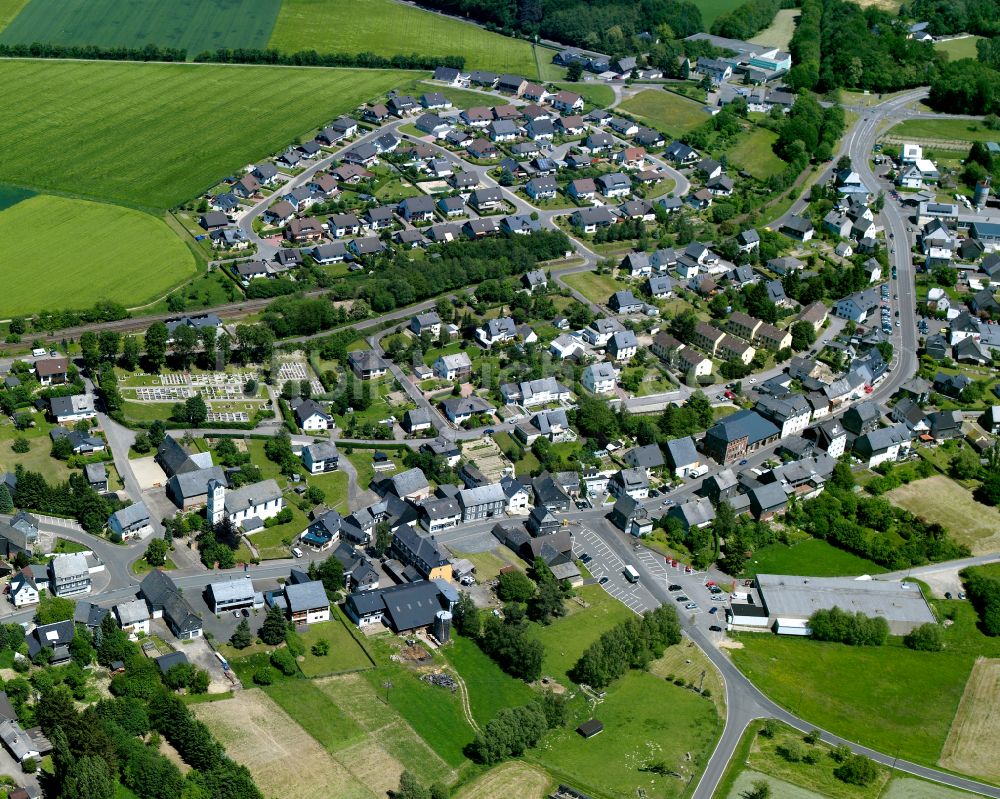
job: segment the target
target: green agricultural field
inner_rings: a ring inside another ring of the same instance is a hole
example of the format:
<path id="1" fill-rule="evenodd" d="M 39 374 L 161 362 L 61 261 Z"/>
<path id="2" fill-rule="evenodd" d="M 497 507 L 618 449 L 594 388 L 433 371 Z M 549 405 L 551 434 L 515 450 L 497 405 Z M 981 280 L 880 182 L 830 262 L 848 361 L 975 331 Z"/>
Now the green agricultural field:
<path id="1" fill-rule="evenodd" d="M 977 656 L 1000 657 L 1000 642 L 982 635 L 977 629 L 975 612 L 967 602 L 934 600 L 940 615 L 953 614 L 955 622 L 945 630 L 945 650 L 937 653 L 918 652 L 905 648 L 898 637 L 881 647 L 859 647 L 765 634 L 743 634 L 736 636 L 743 648 L 729 650 L 735 664 L 768 696 L 802 718 L 836 734 L 883 751 L 899 751 L 899 756 L 929 765 L 936 765 Z"/>
<path id="2" fill-rule="evenodd" d="M 86 307 L 101 299 L 113 299 L 128 305 L 136 305 L 156 299 L 196 272 L 194 257 L 190 251 L 163 221 L 143 212 L 106 204 L 47 195 L 32 196 L 0 211 L 0 260 L 4 265 L 4 290 L 0 299 L 0 317 L 36 312 L 45 308 Z M 41 221 L 45 227 L 45 248 L 25 246 L 25 232 Z M 38 276 L 54 268 L 58 275 L 58 280 L 39 280 Z"/>
<path id="3" fill-rule="evenodd" d="M 0 185 L 0 211 L 7 209 L 20 202 L 34 196 L 34 192 L 24 189 Z"/>
<path id="4" fill-rule="evenodd" d="M 632 671 L 608 688 L 606 697 L 592 713 L 604 723 L 604 732 L 589 740 L 583 739 L 573 728 L 592 716 L 589 705 L 578 709 L 568 727 L 549 733 L 537 749 L 529 751 L 527 758 L 542 765 L 557 778 L 593 795 L 615 797 L 631 797 L 642 795 L 659 798 L 683 796 L 690 776 L 699 774 L 722 727 L 712 702 L 685 688 L 678 687 L 645 672 Z M 640 769 L 656 761 L 661 761 L 682 776 L 661 776 Z"/>
<path id="5" fill-rule="evenodd" d="M 9 60 L 0 64 L 0 79 L 8 88 L 0 99 L 0 141 L 4 156 L 0 168 L 0 182 L 42 190 L 46 189 L 159 210 L 176 205 L 216 185 L 221 178 L 287 145 L 290 141 L 411 77 L 412 73 L 383 70 L 341 70 L 202 65 Z"/>
<path id="6" fill-rule="evenodd" d="M 709 118 L 699 103 L 671 92 L 651 89 L 641 91 L 623 102 L 617 107 L 672 136 L 678 137 L 706 122 Z"/>
<path id="7" fill-rule="evenodd" d="M 20 12 L 28 0 L 0 0 L 0 31 L 4 30 L 9 24 Z"/>
<path id="8" fill-rule="evenodd" d="M 719 16 L 732 10 L 741 4 L 740 0 L 693 0 L 695 6 L 697 6 L 701 12 L 704 25 L 703 30 L 709 30 L 712 24 Z"/>
<path id="9" fill-rule="evenodd" d="M 942 41 L 935 43 L 934 48 L 940 52 L 948 53 L 950 60 L 957 60 L 967 58 L 977 59 L 977 43 L 983 37 L 977 36 L 963 36 L 965 37 Z"/>
<path id="10" fill-rule="evenodd" d="M 0 35 L 0 42 L 8 44 L 28 44 L 39 42 L 69 45 L 95 45 L 105 47 L 140 47 L 150 44 L 187 50 L 189 58 L 207 50 L 222 48 L 262 48 L 267 46 L 282 0 L 172 0 L 168 3 L 145 0 L 31 0 Z"/>
<path id="11" fill-rule="evenodd" d="M 451 646 L 444 650 L 447 659 L 462 677 L 466 684 L 473 716 L 480 725 L 485 725 L 503 709 L 528 703 L 535 697 L 534 691 L 525 683 L 511 677 L 501 670 L 472 640 L 456 635 Z"/>
<path id="12" fill-rule="evenodd" d="M 741 136 L 736 144 L 727 152 L 728 162 L 739 168 L 748 172 L 756 178 L 763 180 L 780 173 L 786 168 L 787 164 L 775 154 L 772 147 L 777 138 L 777 134 L 765 128 L 756 128 L 747 135 Z"/>
<path id="13" fill-rule="evenodd" d="M 322 53 L 366 51 L 385 56 L 414 53 L 443 56 L 458 55 L 466 57 L 466 68 L 489 69 L 537 77 L 537 67 L 530 43 L 489 32 L 477 26 L 427 11 L 387 0 L 355 0 L 349 3 L 326 0 L 284 0 L 269 45 L 274 48 L 288 52 L 312 49 Z"/>
<path id="14" fill-rule="evenodd" d="M 783 574 L 820 577 L 843 576 L 883 573 L 885 569 L 870 561 L 839 549 L 822 540 L 810 538 L 790 546 L 778 543 L 769 545 L 755 552 L 746 569 L 746 575 L 751 576 L 758 573 L 767 574 Z"/>

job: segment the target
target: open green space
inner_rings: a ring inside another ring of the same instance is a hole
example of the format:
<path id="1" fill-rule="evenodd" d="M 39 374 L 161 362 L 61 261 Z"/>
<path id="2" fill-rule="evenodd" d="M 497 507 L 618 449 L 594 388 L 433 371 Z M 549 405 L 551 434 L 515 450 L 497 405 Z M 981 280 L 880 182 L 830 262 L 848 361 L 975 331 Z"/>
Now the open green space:
<path id="1" fill-rule="evenodd" d="M 20 13 L 27 1 L 28 0 L 0 0 L 0 31 L 4 30 L 15 17 Z"/>
<path id="2" fill-rule="evenodd" d="M 671 92 L 647 88 L 619 104 L 619 108 L 673 136 L 678 137 L 707 121 L 708 117 L 701 104 Z"/>
<path id="3" fill-rule="evenodd" d="M 568 682 L 567 672 L 573 667 L 585 649 L 605 632 L 633 615 L 632 611 L 608 594 L 598 584 L 578 588 L 577 595 L 587 607 L 573 600 L 567 602 L 567 615 L 546 626 L 532 624 L 529 629 L 532 636 L 542 642 L 545 648 L 542 674 L 563 682 Z"/>
<path id="4" fill-rule="evenodd" d="M 348 479 L 347 474 L 341 471 L 336 471 L 318 475 L 311 475 L 306 479 L 310 486 L 314 486 L 323 490 L 325 494 L 324 504 L 336 509 L 344 515 L 347 515 Z"/>
<path id="5" fill-rule="evenodd" d="M 711 701 L 689 690 L 674 685 L 645 672 L 632 671 L 613 684 L 592 712 L 589 705 L 579 705 L 568 727 L 550 733 L 537 749 L 528 751 L 528 759 L 540 763 L 558 778 L 589 794 L 613 797 L 678 797 L 684 795 L 689 777 L 699 774 L 722 727 L 722 723 Z M 573 728 L 592 717 L 604 723 L 604 732 L 586 740 Z M 662 776 L 640 769 L 660 760 L 682 777 Z"/>
<path id="6" fill-rule="evenodd" d="M 537 77 L 537 67 L 530 43 L 486 31 L 478 26 L 420 9 L 387 0 L 355 0 L 349 4 L 324 0 L 284 0 L 269 43 L 270 47 L 289 52 L 313 49 L 321 53 L 346 52 L 369 52 L 385 56 L 414 53 L 443 56 L 458 55 L 466 57 L 466 69 L 490 69 Z"/>
<path id="7" fill-rule="evenodd" d="M 630 287 L 627 283 L 618 280 L 608 273 L 600 274 L 590 271 L 567 275 L 562 279 L 565 283 L 582 294 L 588 299 L 596 304 L 606 304 L 610 298 L 615 292 Z"/>
<path id="8" fill-rule="evenodd" d="M 376 451 L 382 451 L 396 465 L 396 469 L 383 473 L 390 476 L 406 469 L 402 461 L 403 452 L 396 448 L 384 448 L 379 450 L 369 449 L 356 449 L 352 452 L 347 452 L 348 447 L 343 447 L 348 459 L 355 468 L 358 474 L 357 483 L 360 490 L 366 490 L 376 475 L 372 459 Z"/>
<path id="9" fill-rule="evenodd" d="M 730 163 L 739 168 L 748 172 L 756 178 L 764 180 L 783 171 L 787 165 L 784 161 L 775 154 L 772 147 L 777 138 L 777 134 L 765 128 L 756 128 L 749 133 L 740 137 L 738 141 L 727 153 L 727 158 Z"/>
<path id="10" fill-rule="evenodd" d="M 17 430 L 8 418 L 4 418 L 0 426 L 0 469 L 12 472 L 17 464 L 21 464 L 28 470 L 40 473 L 50 482 L 58 482 L 67 480 L 72 471 L 64 461 L 58 460 L 51 456 L 51 442 L 48 432 L 55 426 L 44 419 L 43 414 L 34 414 L 35 426 L 21 431 Z M 24 437 L 29 442 L 29 451 L 25 453 L 15 453 L 11 448 L 15 438 Z"/>
<path id="11" fill-rule="evenodd" d="M 904 647 L 900 638 L 893 637 L 883 647 L 857 647 L 793 637 L 780 637 L 768 634 L 740 634 L 735 637 L 743 646 L 730 652 L 734 662 L 766 695 L 807 721 L 850 740 L 929 765 L 937 763 L 973 666 L 978 656 L 997 657 L 1000 653 L 1000 641 L 982 635 L 976 627 L 976 613 L 966 601 L 932 600 L 940 614 L 954 620 L 944 631 L 945 649 L 940 652 L 918 652 Z"/>
<path id="12" fill-rule="evenodd" d="M 966 58 L 977 59 L 977 43 L 983 37 L 971 35 L 959 38 L 936 42 L 934 45 L 935 50 L 948 54 L 950 60 L 957 60 Z"/>
<path id="13" fill-rule="evenodd" d="M 0 42 L 7 44 L 30 44 L 36 42 L 69 45 L 110 47 L 142 47 L 151 43 L 161 47 L 184 48 L 191 58 L 205 51 L 223 48 L 265 48 L 281 5 L 281 0 L 174 0 L 166 4 L 145 0 L 31 0 L 0 34 Z"/>
<path id="14" fill-rule="evenodd" d="M 503 708 L 527 704 L 535 695 L 531 688 L 522 681 L 510 677 L 470 639 L 455 635 L 452 640 L 452 645 L 443 650 L 447 659 L 466 682 L 472 714 L 480 725 L 484 725 L 497 715 Z"/>
<path id="15" fill-rule="evenodd" d="M 310 625 L 307 631 L 299 633 L 306 650 L 303 660 L 299 662 L 299 667 L 305 676 L 310 678 L 371 668 L 372 663 L 360 645 L 346 628 L 339 615 L 339 611 L 335 611 L 330 622 Z M 312 652 L 312 647 L 322 640 L 330 646 L 327 655 L 317 655 Z"/>
<path id="16" fill-rule="evenodd" d="M 390 660 L 390 656 L 398 651 L 399 639 L 384 636 L 368 641 L 369 648 L 378 666 L 375 670 L 364 672 L 364 677 L 378 697 L 385 698 L 388 694 L 388 704 L 398 712 L 441 759 L 453 767 L 460 767 L 467 762 L 463 752 L 464 748 L 474 737 L 473 731 L 465 719 L 458 694 L 422 681 L 415 670 L 404 664 Z M 386 682 L 391 686 L 387 691 Z"/>
<path id="17" fill-rule="evenodd" d="M 0 262 L 4 263 L 4 290 L 0 299 L 0 317 L 37 312 L 44 309 L 87 307 L 99 300 L 110 299 L 132 306 L 158 298 L 180 282 L 193 276 L 197 268 L 192 253 L 162 220 L 143 212 L 124 207 L 49 195 L 35 195 L 0 211 Z M 41 222 L 45 228 L 45 247 L 25 246 L 25 234 Z M 59 279 L 39 279 L 40 275 L 54 273 Z"/>
<path id="18" fill-rule="evenodd" d="M 911 119 L 900 123 L 889 129 L 887 135 L 904 139 L 938 143 L 944 141 L 968 142 L 997 140 L 998 132 L 987 129 L 981 122 L 961 119 Z"/>
<path id="19" fill-rule="evenodd" d="M 286 523 L 276 525 L 251 534 L 247 537 L 257 549 L 261 560 L 287 558 L 294 539 L 308 528 L 309 521 L 305 514 L 293 503 L 287 502 L 284 506 L 292 511 L 292 520 Z"/>
<path id="20" fill-rule="evenodd" d="M 0 99 L 0 146 L 5 154 L 0 166 L 0 182 L 31 188 L 44 189 L 150 208 L 166 208 L 197 195 L 247 165 L 283 148 L 293 139 L 381 94 L 412 74 L 397 71 L 136 63 L 6 60 L 0 63 L 0 82 L 7 86 Z"/>
<path id="21" fill-rule="evenodd" d="M 329 751 L 334 752 L 364 737 L 364 731 L 350 716 L 341 709 L 313 682 L 300 679 L 278 680 L 264 689 L 266 694 L 279 705 L 310 735 Z"/>
<path id="22" fill-rule="evenodd" d="M 873 562 L 835 547 L 825 541 L 810 538 L 790 545 L 778 543 L 768 545 L 755 552 L 747 564 L 746 575 L 763 574 L 783 574 L 820 577 L 847 576 L 882 573 L 886 570 Z"/>

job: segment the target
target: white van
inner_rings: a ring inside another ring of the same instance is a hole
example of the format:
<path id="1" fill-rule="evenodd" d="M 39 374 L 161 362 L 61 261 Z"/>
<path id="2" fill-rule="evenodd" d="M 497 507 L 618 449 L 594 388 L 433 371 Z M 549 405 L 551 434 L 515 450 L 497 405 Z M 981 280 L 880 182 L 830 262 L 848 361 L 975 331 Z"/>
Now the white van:
<path id="1" fill-rule="evenodd" d="M 297 547 L 292 547 L 291 552 L 295 558 L 299 558 L 303 557 L 303 553 L 301 549 Z"/>

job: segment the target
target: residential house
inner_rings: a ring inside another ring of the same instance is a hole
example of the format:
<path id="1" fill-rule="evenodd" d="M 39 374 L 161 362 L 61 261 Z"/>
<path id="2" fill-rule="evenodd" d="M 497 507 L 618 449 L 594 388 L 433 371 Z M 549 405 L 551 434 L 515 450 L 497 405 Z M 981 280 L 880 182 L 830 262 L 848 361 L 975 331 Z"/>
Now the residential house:
<path id="1" fill-rule="evenodd" d="M 302 449 L 301 458 L 304 466 L 310 474 L 320 474 L 335 471 L 339 464 L 339 453 L 335 443 L 331 441 L 308 444 Z"/>
<path id="2" fill-rule="evenodd" d="M 39 383 L 43 386 L 48 386 L 66 383 L 69 365 L 68 359 L 64 357 L 45 357 L 35 361 L 34 366 L 34 370 Z"/>
<path id="3" fill-rule="evenodd" d="M 670 440 L 665 443 L 666 452 L 665 462 L 678 478 L 687 478 L 695 471 L 700 469 L 703 459 L 696 449 L 693 439 L 689 436 Z"/>
<path id="4" fill-rule="evenodd" d="M 596 394 L 609 394 L 615 392 L 617 384 L 618 372 L 610 362 L 599 362 L 588 366 L 583 371 L 581 378 L 581 384 L 590 392 Z"/>
<path id="5" fill-rule="evenodd" d="M 873 468 L 884 462 L 893 462 L 910 451 L 911 435 L 906 425 L 902 423 L 897 423 L 888 427 L 880 428 L 860 436 L 854 441 L 854 452 L 857 457 L 867 464 L 868 468 Z"/>
<path id="6" fill-rule="evenodd" d="M 720 463 L 729 464 L 744 458 L 760 448 L 777 440 L 781 432 L 773 423 L 754 411 L 750 410 L 743 410 L 724 418 L 711 427 L 706 433 L 703 446 L 707 454 Z"/>
<path id="7" fill-rule="evenodd" d="M 464 351 L 452 354 L 439 356 L 433 366 L 434 375 L 449 382 L 464 381 L 471 374 L 472 364 L 468 354 Z"/>
<path id="8" fill-rule="evenodd" d="M 470 420 L 473 416 L 485 414 L 490 415 L 494 414 L 497 408 L 482 398 L 473 395 L 466 398 L 449 398 L 440 403 L 448 419 L 455 424 L 459 425 Z"/>
<path id="9" fill-rule="evenodd" d="M 423 536 L 409 524 L 404 524 L 395 531 L 392 544 L 392 551 L 400 561 L 406 565 L 414 567 L 420 575 L 429 580 L 441 579 L 451 582 L 453 575 L 450 561 L 451 553 L 435 540 L 434 536 Z"/>
<path id="10" fill-rule="evenodd" d="M 388 363 L 372 350 L 356 350 L 349 353 L 348 358 L 349 365 L 356 376 L 363 380 L 377 379 L 385 376 L 388 371 Z"/>
<path id="11" fill-rule="evenodd" d="M 815 230 L 810 220 L 798 215 L 791 215 L 781 226 L 780 231 L 787 236 L 802 242 L 807 242 L 813 237 Z"/>
<path id="12" fill-rule="evenodd" d="M 54 595 L 62 597 L 75 595 L 89 592 L 92 586 L 89 567 L 86 556 L 80 552 L 69 554 L 57 555 L 48 563 L 49 589 Z"/>
<path id="13" fill-rule="evenodd" d="M 125 507 L 111 514 L 108 520 L 108 526 L 115 540 L 122 541 L 137 539 L 152 534 L 153 530 L 152 518 L 144 502 L 139 501 Z"/>

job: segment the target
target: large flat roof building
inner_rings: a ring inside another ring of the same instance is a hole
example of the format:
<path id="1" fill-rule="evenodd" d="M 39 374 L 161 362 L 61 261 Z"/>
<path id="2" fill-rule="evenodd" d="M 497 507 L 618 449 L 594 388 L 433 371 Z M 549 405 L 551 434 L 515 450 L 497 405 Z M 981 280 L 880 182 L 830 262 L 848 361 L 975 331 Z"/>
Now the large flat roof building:
<path id="1" fill-rule="evenodd" d="M 807 629 L 796 624 L 807 620 L 816 610 L 827 610 L 837 607 L 851 613 L 859 612 L 870 617 L 882 617 L 887 621 L 891 634 L 902 636 L 921 624 L 936 622 L 935 617 L 917 585 L 912 583 L 867 579 L 803 577 L 798 576 L 757 574 L 756 583 L 761 602 L 768 615 L 768 626 Z"/>

